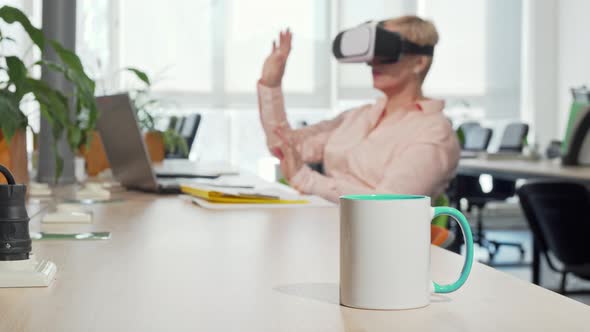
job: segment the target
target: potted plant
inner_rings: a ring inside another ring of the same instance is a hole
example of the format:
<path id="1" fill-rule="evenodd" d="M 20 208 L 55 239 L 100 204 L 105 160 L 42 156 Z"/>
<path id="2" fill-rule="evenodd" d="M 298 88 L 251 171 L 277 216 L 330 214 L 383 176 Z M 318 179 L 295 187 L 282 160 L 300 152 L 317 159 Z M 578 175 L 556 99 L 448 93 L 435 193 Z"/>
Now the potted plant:
<path id="1" fill-rule="evenodd" d="M 28 182 L 26 147 L 24 133 L 28 125 L 27 117 L 24 111 L 27 104 L 37 103 L 42 116 L 51 124 L 54 141 L 54 149 L 56 160 L 56 180 L 60 177 L 63 167 L 63 161 L 57 150 L 57 142 L 65 135 L 70 148 L 75 151 L 82 145 L 90 143 L 90 135 L 95 126 L 98 113 L 94 96 L 95 84 L 86 74 L 78 56 L 55 41 L 47 41 L 41 30 L 34 27 L 25 14 L 15 7 L 3 6 L 0 10 L 0 19 L 9 24 L 19 23 L 32 42 L 43 54 L 46 44 L 56 52 L 60 62 L 52 62 L 43 60 L 27 65 L 23 61 L 25 55 L 7 54 L 0 54 L 0 70 L 6 73 L 7 80 L 0 82 L 0 130 L 1 134 L 0 149 L 4 147 L 4 153 L 0 153 L 0 163 L 6 164 L 17 176 L 17 182 Z M 38 65 L 60 73 L 74 86 L 74 95 L 69 97 L 31 74 Z M 0 30 L 0 46 L 4 43 L 16 43 L 17 41 Z M 70 112 L 69 98 L 74 98 L 73 112 Z"/>
<path id="2" fill-rule="evenodd" d="M 144 140 L 149 155 L 152 162 L 161 162 L 165 157 L 167 151 L 174 153 L 179 150 L 183 155 L 188 156 L 188 147 L 185 139 L 172 129 L 161 130 L 156 128 L 156 122 L 162 107 L 162 101 L 151 96 L 151 90 L 152 82 L 148 75 L 143 71 L 136 68 L 123 68 L 123 71 L 131 73 L 141 82 L 142 87 L 129 90 L 130 97 L 134 105 L 140 129 L 144 132 Z M 89 148 L 81 151 L 85 158 L 87 173 L 91 176 L 96 176 L 102 171 L 110 167 L 104 149 L 100 136 L 96 130 L 93 134 L 93 139 Z"/>
<path id="3" fill-rule="evenodd" d="M 144 140 L 150 157 L 153 162 L 161 162 L 164 158 L 167 151 L 174 153 L 178 150 L 185 156 L 188 156 L 188 147 L 186 141 L 179 133 L 172 129 L 160 130 L 156 128 L 156 120 L 158 112 L 161 107 L 161 101 L 152 97 L 151 92 L 152 81 L 146 73 L 136 68 L 124 68 L 133 74 L 145 85 L 141 88 L 132 90 L 130 92 L 138 118 L 140 128 L 144 131 Z"/>

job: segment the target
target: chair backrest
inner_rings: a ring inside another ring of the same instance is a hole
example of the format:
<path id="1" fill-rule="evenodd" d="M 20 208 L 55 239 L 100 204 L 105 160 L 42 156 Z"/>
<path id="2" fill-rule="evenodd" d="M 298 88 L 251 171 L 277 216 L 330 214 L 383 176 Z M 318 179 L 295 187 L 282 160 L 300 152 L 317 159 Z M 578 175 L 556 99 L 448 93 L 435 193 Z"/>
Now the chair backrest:
<path id="1" fill-rule="evenodd" d="M 590 194 L 584 186 L 576 183 L 552 182 L 538 182 L 523 185 L 517 192 L 528 223 L 543 252 L 552 252 L 561 262 L 571 265 L 576 265 L 590 263 L 590 218 L 587 213 L 590 205 Z"/>
<path id="2" fill-rule="evenodd" d="M 177 123 L 179 122 L 179 118 L 176 116 L 171 116 L 168 120 L 168 124 L 166 129 L 169 130 L 176 130 Z"/>
<path id="3" fill-rule="evenodd" d="M 177 118 L 174 129 L 177 133 L 181 133 L 182 130 L 186 120 L 186 117 L 181 117 Z"/>
<path id="4" fill-rule="evenodd" d="M 196 136 L 201 120 L 201 115 L 197 113 L 191 115 L 186 117 L 180 132 L 179 133 L 186 141 L 188 147 L 190 151 Z"/>
<path id="5" fill-rule="evenodd" d="M 467 122 L 465 122 L 460 125 L 459 128 L 463 130 L 465 132 L 472 128 L 476 127 L 480 127 L 481 126 L 479 122 L 471 121 Z"/>
<path id="6" fill-rule="evenodd" d="M 512 123 L 507 125 L 503 133 L 498 151 L 501 152 L 513 152 L 518 153 L 522 152 L 526 138 L 528 134 L 529 126 L 523 123 Z M 489 195 L 499 200 L 503 200 L 515 195 L 516 191 L 516 182 L 512 180 L 499 179 L 495 177 L 493 179 L 493 188 L 491 194 Z"/>
<path id="7" fill-rule="evenodd" d="M 464 133 L 465 139 L 464 150 L 469 151 L 483 151 L 487 150 L 492 134 L 492 130 L 488 128 L 485 128 L 478 126 L 467 129 Z"/>
<path id="8" fill-rule="evenodd" d="M 469 122 L 465 122 L 460 125 L 459 124 L 458 130 L 460 130 L 463 134 L 465 136 L 467 132 L 471 129 L 476 127 L 480 127 L 480 125 L 478 122 L 470 121 Z M 461 148 L 463 149 L 465 145 L 465 141 L 464 140 L 461 144 Z"/>
<path id="9" fill-rule="evenodd" d="M 498 151 L 501 152 L 511 152 L 520 153 L 523 149 L 525 140 L 528 134 L 529 126 L 523 123 L 511 123 L 505 127 Z M 497 199 L 502 200 L 506 199 L 515 195 L 516 191 L 516 182 L 512 180 L 499 179 L 495 177 L 493 179 L 493 188 L 490 195 Z"/>
<path id="10" fill-rule="evenodd" d="M 528 136 L 529 126 L 524 123 L 512 123 L 505 127 L 498 151 L 503 152 L 522 152 L 527 134 Z"/>
<path id="11" fill-rule="evenodd" d="M 170 117 L 169 128 L 173 130 L 181 136 L 185 140 L 189 153 L 195 140 L 198 129 L 202 118 L 200 114 L 196 113 L 185 117 L 176 118 L 178 117 Z M 182 152 L 177 149 L 173 154 L 170 150 L 166 152 L 166 158 L 187 158 L 188 156 L 183 154 Z"/>

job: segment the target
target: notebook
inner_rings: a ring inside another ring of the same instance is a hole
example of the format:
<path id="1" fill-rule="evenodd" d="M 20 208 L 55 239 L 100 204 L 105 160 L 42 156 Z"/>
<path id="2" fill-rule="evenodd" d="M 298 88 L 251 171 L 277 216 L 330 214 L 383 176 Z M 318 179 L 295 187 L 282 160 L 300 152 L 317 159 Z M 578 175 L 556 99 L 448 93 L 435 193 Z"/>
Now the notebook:
<path id="1" fill-rule="evenodd" d="M 236 188 L 209 186 L 202 184 L 181 184 L 181 189 L 182 193 L 205 200 L 210 203 L 229 204 L 307 204 L 309 201 L 298 196 L 269 188 L 264 190 L 244 188 Z"/>

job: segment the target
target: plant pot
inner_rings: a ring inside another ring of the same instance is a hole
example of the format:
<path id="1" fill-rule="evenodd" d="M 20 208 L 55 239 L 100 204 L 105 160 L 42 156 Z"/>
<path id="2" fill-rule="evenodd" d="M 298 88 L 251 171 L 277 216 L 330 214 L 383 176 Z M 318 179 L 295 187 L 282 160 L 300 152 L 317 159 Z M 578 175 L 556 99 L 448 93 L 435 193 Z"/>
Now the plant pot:
<path id="1" fill-rule="evenodd" d="M 18 130 L 12 138 L 9 144 L 0 130 L 0 164 L 4 165 L 11 171 L 15 178 L 15 181 L 20 184 L 28 184 L 29 182 L 28 162 L 26 146 L 26 135 L 24 130 Z M 0 183 L 6 183 L 5 179 L 1 176 Z"/>
<path id="2" fill-rule="evenodd" d="M 87 150 L 86 145 L 81 146 L 80 149 L 81 154 L 84 156 L 86 167 L 86 171 L 89 176 L 97 176 L 101 172 L 111 167 L 106 155 L 100 135 L 97 131 L 93 131 L 92 133 L 90 145 Z"/>
<path id="3" fill-rule="evenodd" d="M 144 138 L 145 144 L 149 155 L 152 162 L 158 163 L 163 161 L 165 157 L 165 146 L 163 137 L 161 132 L 157 131 L 153 131 L 145 133 Z"/>

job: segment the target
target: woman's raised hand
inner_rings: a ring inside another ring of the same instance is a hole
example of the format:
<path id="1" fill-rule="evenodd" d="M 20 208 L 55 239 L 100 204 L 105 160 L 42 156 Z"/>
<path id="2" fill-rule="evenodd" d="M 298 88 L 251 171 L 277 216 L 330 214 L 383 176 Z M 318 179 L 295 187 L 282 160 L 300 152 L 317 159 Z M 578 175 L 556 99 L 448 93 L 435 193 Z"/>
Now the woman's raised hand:
<path id="1" fill-rule="evenodd" d="M 291 49 L 292 34 L 289 29 L 280 32 L 279 37 L 278 46 L 276 41 L 273 41 L 271 54 L 265 60 L 262 71 L 262 76 L 260 80 L 260 83 L 266 86 L 273 87 L 281 86 L 281 84 L 285 69 L 287 60 Z"/>

